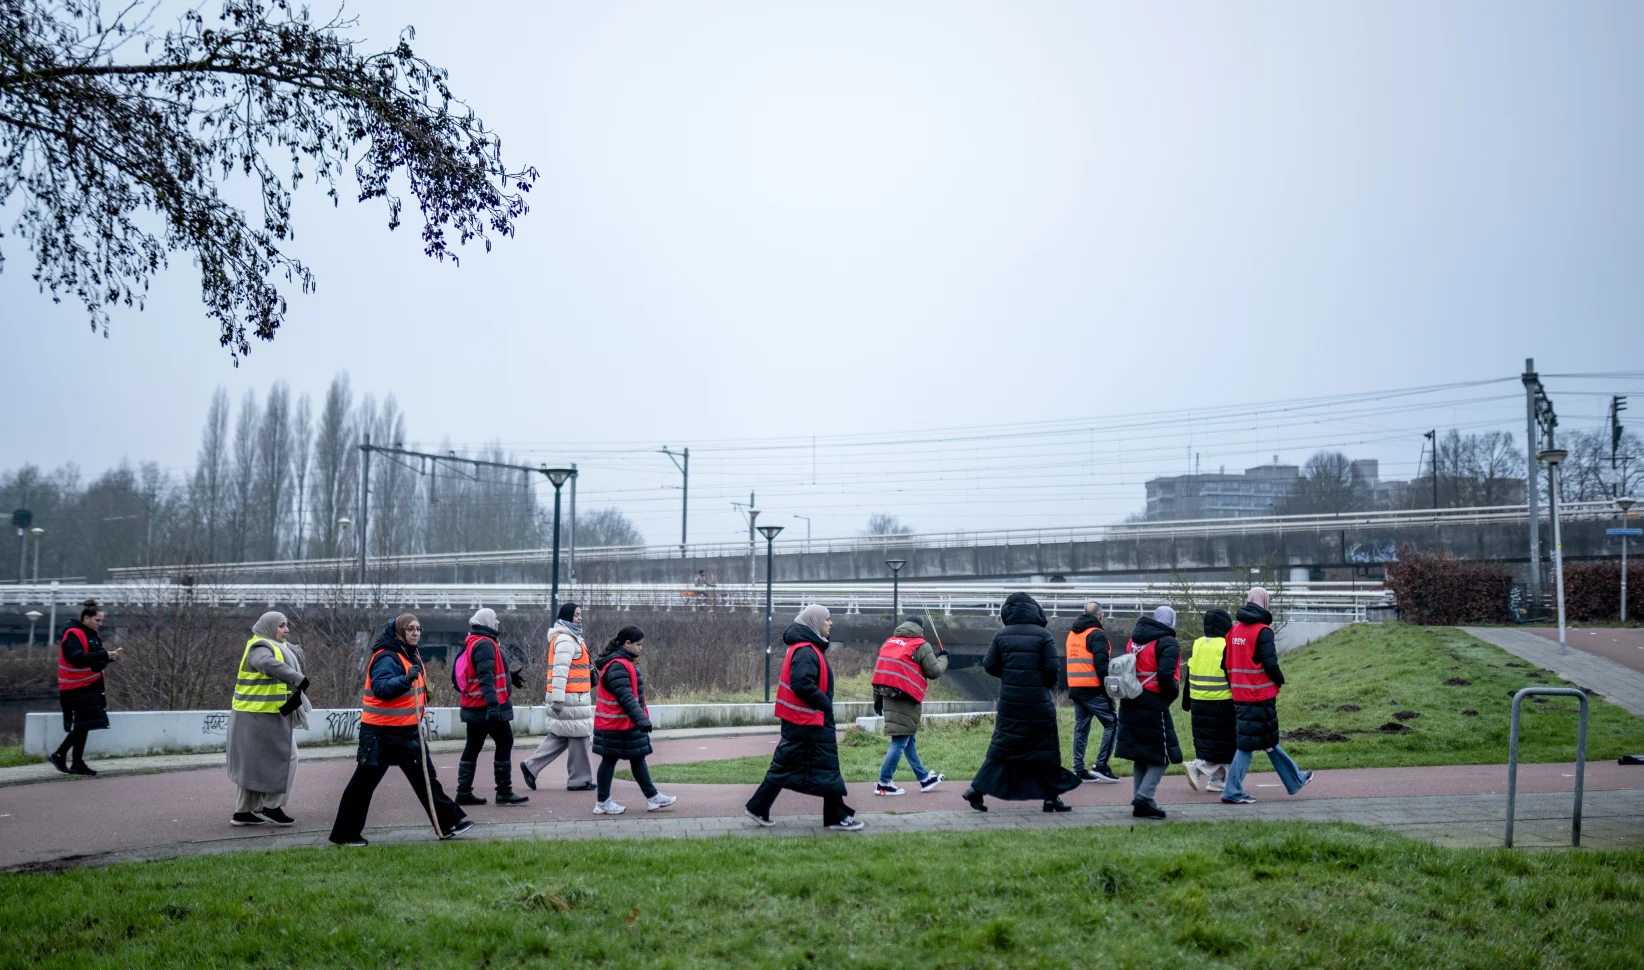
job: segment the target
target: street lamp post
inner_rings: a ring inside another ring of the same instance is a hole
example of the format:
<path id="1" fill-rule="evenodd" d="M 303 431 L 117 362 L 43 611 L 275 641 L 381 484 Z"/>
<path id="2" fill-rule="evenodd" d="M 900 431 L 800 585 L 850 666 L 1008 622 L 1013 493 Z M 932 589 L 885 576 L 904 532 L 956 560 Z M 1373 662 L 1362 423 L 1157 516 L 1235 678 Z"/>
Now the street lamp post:
<path id="1" fill-rule="evenodd" d="M 541 469 L 554 488 L 553 557 L 551 579 L 550 612 L 557 617 L 558 611 L 559 564 L 561 517 L 561 490 L 564 483 L 577 475 L 576 469 Z"/>
<path id="2" fill-rule="evenodd" d="M 28 647 L 28 653 L 31 657 L 34 644 L 35 634 L 35 624 L 43 615 L 39 610 L 30 610 L 23 615 L 30 621 L 30 629 Z"/>
<path id="3" fill-rule="evenodd" d="M 1555 572 L 1560 654 L 1567 654 L 1566 617 L 1560 519 L 1560 476 L 1558 467 L 1568 454 L 1567 449 L 1545 449 L 1537 454 L 1538 459 L 1550 467 L 1551 491 L 1550 500 L 1554 547 L 1554 567 Z"/>
<path id="4" fill-rule="evenodd" d="M 34 537 L 34 552 L 33 573 L 32 582 L 37 584 L 39 580 L 39 565 L 41 537 L 45 534 L 45 530 L 40 527 L 32 527 L 29 532 Z"/>
<path id="5" fill-rule="evenodd" d="M 351 519 L 347 517 L 341 517 L 336 520 L 338 528 L 338 552 L 343 548 L 342 536 L 351 524 Z M 339 584 L 339 590 L 345 583 L 345 560 L 340 554 L 338 558 Z"/>
<path id="6" fill-rule="evenodd" d="M 884 561 L 893 573 L 893 592 L 892 629 L 896 626 L 900 619 L 899 594 L 899 571 L 906 564 L 906 560 L 898 559 L 888 559 Z"/>
<path id="7" fill-rule="evenodd" d="M 785 528 L 781 526 L 758 526 L 758 530 L 767 540 L 767 589 L 765 617 L 765 703 L 771 703 L 770 682 L 773 594 L 774 538 Z"/>
<path id="8" fill-rule="evenodd" d="M 1622 554 L 1621 559 L 1620 599 L 1620 621 L 1625 623 L 1627 619 L 1627 535 L 1624 531 L 1621 537 Z M 1631 508 L 1635 503 L 1635 499 L 1628 497 L 1623 497 L 1616 500 L 1622 514 L 1622 529 L 1628 528 L 1628 514 Z"/>

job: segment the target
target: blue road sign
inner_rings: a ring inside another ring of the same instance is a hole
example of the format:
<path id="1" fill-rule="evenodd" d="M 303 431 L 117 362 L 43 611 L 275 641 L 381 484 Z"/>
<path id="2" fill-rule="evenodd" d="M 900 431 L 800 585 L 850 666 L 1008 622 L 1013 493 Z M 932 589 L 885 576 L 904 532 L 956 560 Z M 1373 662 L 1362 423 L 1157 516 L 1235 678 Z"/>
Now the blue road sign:
<path id="1" fill-rule="evenodd" d="M 1610 528 L 1606 530 L 1606 534 L 1612 536 L 1639 536 L 1644 535 L 1644 528 Z"/>

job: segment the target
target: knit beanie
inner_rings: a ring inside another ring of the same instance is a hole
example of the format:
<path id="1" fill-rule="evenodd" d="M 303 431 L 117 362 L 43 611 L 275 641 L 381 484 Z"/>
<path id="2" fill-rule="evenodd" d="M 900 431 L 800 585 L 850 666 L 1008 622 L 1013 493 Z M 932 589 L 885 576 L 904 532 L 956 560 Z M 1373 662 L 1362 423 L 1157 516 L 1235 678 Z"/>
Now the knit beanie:
<path id="1" fill-rule="evenodd" d="M 488 608 L 480 608 L 469 620 L 470 626 L 481 626 L 489 629 L 496 630 L 498 623 L 498 618 L 494 609 Z"/>
<path id="2" fill-rule="evenodd" d="M 1153 619 L 1158 622 L 1174 630 L 1176 623 L 1176 611 L 1170 606 L 1166 605 L 1162 605 L 1153 612 Z"/>

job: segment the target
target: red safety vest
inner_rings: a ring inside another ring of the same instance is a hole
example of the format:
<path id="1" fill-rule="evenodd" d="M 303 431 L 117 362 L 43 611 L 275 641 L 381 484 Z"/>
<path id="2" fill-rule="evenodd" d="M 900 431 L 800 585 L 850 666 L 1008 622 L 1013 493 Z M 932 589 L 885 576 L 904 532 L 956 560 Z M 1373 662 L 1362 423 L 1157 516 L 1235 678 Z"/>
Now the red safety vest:
<path id="1" fill-rule="evenodd" d="M 826 722 L 823 712 L 808 706 L 792 691 L 790 684 L 791 666 L 795 651 L 807 647 L 816 651 L 820 668 L 819 687 L 825 694 L 829 685 L 829 669 L 820 649 L 807 641 L 790 645 L 781 668 L 775 703 L 775 714 L 778 718 L 797 725 L 820 726 Z"/>
<path id="2" fill-rule="evenodd" d="M 616 657 L 603 668 L 597 689 L 594 722 L 594 727 L 599 730 L 613 731 L 635 729 L 635 723 L 625 712 L 612 692 L 608 690 L 603 681 L 603 673 L 613 663 L 620 663 L 627 668 L 630 678 L 630 683 L 637 686 L 639 682 L 637 672 L 632 662 L 624 658 Z M 641 696 L 639 700 L 642 709 L 648 718 L 648 707 Z"/>
<path id="3" fill-rule="evenodd" d="M 89 641 L 84 632 L 76 627 L 69 627 L 65 632 L 60 643 L 60 653 L 58 671 L 58 685 L 60 691 L 72 690 L 88 686 L 102 679 L 104 675 L 99 671 L 95 671 L 88 668 L 71 666 L 67 661 L 64 646 L 69 636 L 73 635 L 81 638 L 83 651 L 89 651 Z"/>
<path id="4" fill-rule="evenodd" d="M 1151 642 L 1138 648 L 1133 641 L 1128 641 L 1125 652 L 1136 655 L 1136 676 L 1144 690 L 1160 693 L 1158 681 L 1158 667 L 1156 647 L 1157 641 Z"/>
<path id="5" fill-rule="evenodd" d="M 580 655 L 569 664 L 564 690 L 568 694 L 585 694 L 593 689 L 592 673 L 589 652 L 585 646 L 578 643 Z M 554 654 L 554 641 L 563 636 L 569 637 L 571 635 L 562 633 L 551 636 L 547 657 L 546 690 L 551 695 L 553 688 Z"/>
<path id="6" fill-rule="evenodd" d="M 377 655 L 388 651 L 378 650 L 372 656 L 368 664 L 362 699 L 361 723 L 389 727 L 412 727 L 418 725 L 419 713 L 425 702 L 425 685 L 423 675 L 419 673 L 411 689 L 399 697 L 391 700 L 378 699 L 372 692 L 371 667 Z M 402 654 L 394 652 L 406 673 L 411 669 L 411 662 Z"/>
<path id="7" fill-rule="evenodd" d="M 509 702 L 509 674 L 502 650 L 496 640 L 484 634 L 470 633 L 464 641 L 468 675 L 467 684 L 463 685 L 459 703 L 462 708 L 483 708 L 487 706 L 482 686 L 475 671 L 472 652 L 478 643 L 489 642 L 494 652 L 493 681 L 498 706 Z"/>
<path id="8" fill-rule="evenodd" d="M 916 702 L 923 702 L 928 685 L 921 668 L 913 659 L 913 655 L 925 641 L 921 638 L 892 637 L 883 644 L 877 658 L 871 684 L 896 688 L 909 696 Z"/>
<path id="9" fill-rule="evenodd" d="M 1254 656 L 1260 631 L 1269 628 L 1267 624 L 1237 622 L 1226 636 L 1225 660 L 1233 701 L 1254 702 L 1275 698 L 1280 691 Z"/>
<path id="10" fill-rule="evenodd" d="M 1099 627 L 1091 627 L 1081 631 L 1069 633 L 1066 640 L 1066 661 L 1065 665 L 1068 688 L 1100 688 L 1102 684 L 1101 678 L 1096 672 L 1093 654 L 1088 644 L 1089 636 Z"/>

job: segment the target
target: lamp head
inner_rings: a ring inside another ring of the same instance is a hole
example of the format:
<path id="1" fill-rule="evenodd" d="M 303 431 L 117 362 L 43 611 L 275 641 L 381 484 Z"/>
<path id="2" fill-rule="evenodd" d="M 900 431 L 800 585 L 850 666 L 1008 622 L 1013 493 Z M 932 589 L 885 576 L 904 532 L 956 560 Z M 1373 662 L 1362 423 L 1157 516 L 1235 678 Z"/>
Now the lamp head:
<path id="1" fill-rule="evenodd" d="M 884 562 L 895 572 L 899 571 L 906 563 L 906 560 L 898 559 L 888 559 Z"/>
<path id="2" fill-rule="evenodd" d="M 767 525 L 765 526 L 758 526 L 757 529 L 768 541 L 772 541 L 785 528 L 781 526 Z"/>
<path id="3" fill-rule="evenodd" d="M 23 615 L 32 623 L 38 621 L 43 615 L 39 610 L 30 610 Z"/>
<path id="4" fill-rule="evenodd" d="M 34 527 L 29 530 L 30 534 L 37 538 L 45 533 L 46 530 L 40 527 Z"/>
<path id="5" fill-rule="evenodd" d="M 337 525 L 341 528 L 348 528 L 351 524 L 351 519 L 347 517 L 342 517 L 337 519 Z"/>
<path id="6" fill-rule="evenodd" d="M 1636 499 L 1629 497 L 1622 497 L 1615 500 L 1620 509 L 1624 514 L 1628 512 L 1633 505 L 1636 504 Z"/>
<path id="7" fill-rule="evenodd" d="M 552 469 L 543 469 L 543 472 L 551 483 L 556 489 L 560 488 L 564 483 L 577 474 L 576 470 L 568 468 L 556 468 Z"/>
<path id="8" fill-rule="evenodd" d="M 1568 455 L 1568 450 L 1555 448 L 1540 451 L 1537 456 L 1538 460 L 1543 463 L 1556 466 L 1566 459 Z"/>

